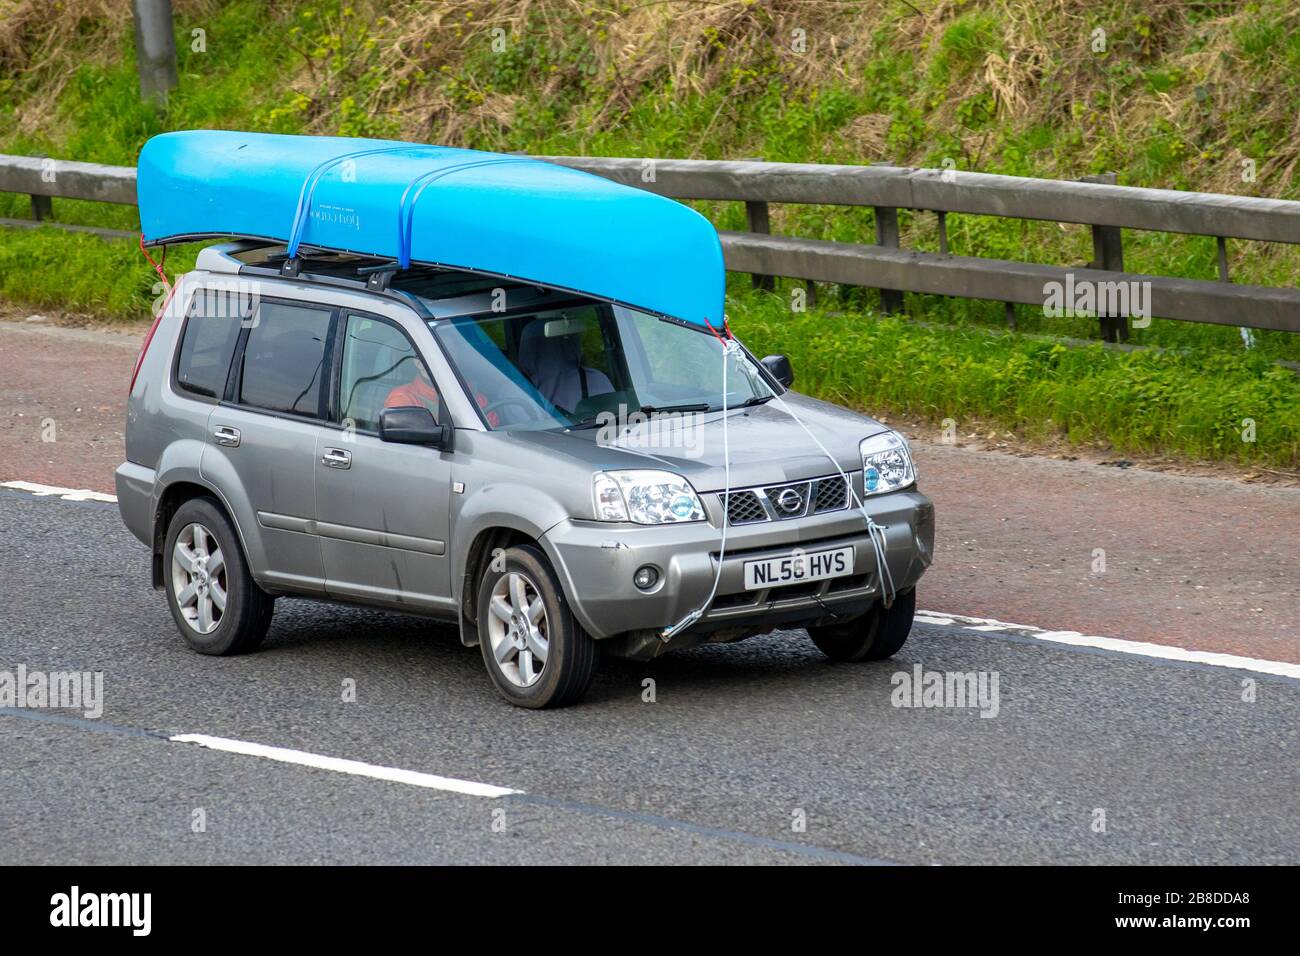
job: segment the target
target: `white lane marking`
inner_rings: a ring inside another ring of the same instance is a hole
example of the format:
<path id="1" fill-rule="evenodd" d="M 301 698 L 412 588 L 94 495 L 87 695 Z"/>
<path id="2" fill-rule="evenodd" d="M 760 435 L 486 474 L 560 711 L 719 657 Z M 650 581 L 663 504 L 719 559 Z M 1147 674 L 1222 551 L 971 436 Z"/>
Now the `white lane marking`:
<path id="1" fill-rule="evenodd" d="M 215 750 L 270 759 L 275 761 L 432 789 L 447 791 L 473 796 L 493 798 L 522 793 L 518 790 L 397 768 L 387 767 L 295 750 L 200 734 L 180 734 L 169 738 L 172 742 L 191 743 Z"/>
<path id="2" fill-rule="evenodd" d="M 930 625 L 950 626 L 954 623 L 952 619 L 944 616 L 939 616 L 934 612 L 925 612 L 917 611 L 913 619 L 917 622 Z"/>
<path id="3" fill-rule="evenodd" d="M 117 503 L 116 496 L 94 491 L 64 488 L 23 481 L 2 481 L 0 486 L 26 492 L 38 496 L 56 496 L 64 500 L 77 501 L 95 501 L 111 503 Z"/>
<path id="4" fill-rule="evenodd" d="M 1222 653 L 1194 650 L 1175 646 L 1125 640 L 1100 636 L 1089 636 L 1076 631 L 1058 630 L 1047 630 L 1033 626 L 997 621 L 992 619 L 945 614 L 932 611 L 917 611 L 916 620 L 926 623 L 958 624 L 965 630 L 978 632 L 1007 631 L 1046 642 L 1070 646 L 1095 648 L 1149 658 L 1196 663 L 1300 679 L 1300 664 L 1259 659 Z"/>

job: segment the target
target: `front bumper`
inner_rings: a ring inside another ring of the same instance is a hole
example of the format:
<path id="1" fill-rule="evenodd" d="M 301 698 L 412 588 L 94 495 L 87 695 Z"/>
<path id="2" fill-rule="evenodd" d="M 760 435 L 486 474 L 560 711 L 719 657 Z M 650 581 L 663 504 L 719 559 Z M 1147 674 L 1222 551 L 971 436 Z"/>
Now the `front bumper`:
<path id="1" fill-rule="evenodd" d="M 757 629 L 789 622 L 860 613 L 881 597 L 879 568 L 861 513 L 850 509 L 796 519 L 730 527 L 716 598 L 690 632 Z M 710 521 L 658 526 L 567 520 L 549 530 L 542 541 L 551 554 L 578 622 L 597 639 L 634 632 L 659 631 L 682 620 L 707 599 L 716 575 L 721 530 Z M 887 564 L 897 591 L 914 586 L 933 558 L 934 505 L 914 489 L 867 499 L 867 510 L 885 531 Z M 743 565 L 746 561 L 787 555 L 797 547 L 807 552 L 851 545 L 855 550 L 852 576 L 752 591 L 744 589 Z M 660 571 L 658 584 L 646 593 L 631 583 L 636 570 L 649 563 Z M 721 510 L 706 504 L 711 515 Z"/>

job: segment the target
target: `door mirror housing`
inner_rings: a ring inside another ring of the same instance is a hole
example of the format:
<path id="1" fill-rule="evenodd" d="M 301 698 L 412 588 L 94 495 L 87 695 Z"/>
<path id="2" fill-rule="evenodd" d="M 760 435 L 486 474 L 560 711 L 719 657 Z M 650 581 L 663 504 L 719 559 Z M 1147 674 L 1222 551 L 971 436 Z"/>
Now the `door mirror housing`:
<path id="1" fill-rule="evenodd" d="M 764 367 L 778 382 L 784 388 L 792 387 L 794 380 L 794 373 L 790 362 L 787 356 L 783 354 L 765 356 L 760 362 Z"/>
<path id="2" fill-rule="evenodd" d="M 394 443 L 424 445 L 440 449 L 450 447 L 452 430 L 450 426 L 436 422 L 431 411 L 423 406 L 402 406 L 383 409 L 380 414 L 379 434 L 382 441 Z"/>

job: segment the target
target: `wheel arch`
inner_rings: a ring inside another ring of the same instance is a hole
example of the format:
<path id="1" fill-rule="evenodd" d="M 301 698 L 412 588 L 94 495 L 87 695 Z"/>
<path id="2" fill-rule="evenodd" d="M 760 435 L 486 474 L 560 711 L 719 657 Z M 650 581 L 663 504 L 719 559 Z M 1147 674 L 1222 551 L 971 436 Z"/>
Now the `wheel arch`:
<path id="1" fill-rule="evenodd" d="M 163 568 L 163 552 L 171 519 L 184 503 L 199 497 L 206 497 L 214 500 L 235 529 L 246 561 L 249 552 L 242 529 L 229 504 L 219 490 L 191 475 L 175 479 L 163 486 L 154 509 L 152 540 L 152 582 L 155 589 L 162 589 L 164 585 Z"/>
<path id="2" fill-rule="evenodd" d="M 521 527 L 504 524 L 495 524 L 481 529 L 475 535 L 466 552 L 463 570 L 459 582 L 459 616 L 461 642 L 466 646 L 479 646 L 476 602 L 479 582 L 488 563 L 497 552 L 518 545 L 530 545 L 542 551 L 553 566 L 555 558 L 548 550 L 541 537 Z"/>

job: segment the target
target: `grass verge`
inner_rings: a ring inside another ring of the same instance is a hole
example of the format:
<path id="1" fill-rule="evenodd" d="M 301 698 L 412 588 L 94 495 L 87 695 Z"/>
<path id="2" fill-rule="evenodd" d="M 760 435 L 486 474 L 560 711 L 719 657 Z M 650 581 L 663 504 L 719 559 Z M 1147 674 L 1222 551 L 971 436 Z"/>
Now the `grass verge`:
<path id="1" fill-rule="evenodd" d="M 757 355 L 784 352 L 792 359 L 799 391 L 865 411 L 905 413 L 938 423 L 951 418 L 958 428 L 971 418 L 997 423 L 1031 440 L 1062 436 L 1075 443 L 1107 442 L 1122 453 L 1177 454 L 1201 459 L 1264 463 L 1294 469 L 1300 455 L 1300 377 L 1254 353 L 1193 350 L 1186 352 L 1114 352 L 1097 345 L 1079 349 L 982 328 L 929 328 L 896 318 L 815 309 L 793 314 L 781 298 L 735 287 L 728 303 L 733 329 Z"/>

